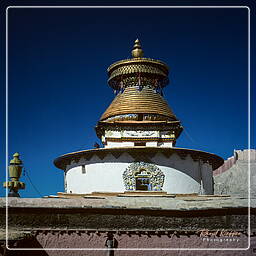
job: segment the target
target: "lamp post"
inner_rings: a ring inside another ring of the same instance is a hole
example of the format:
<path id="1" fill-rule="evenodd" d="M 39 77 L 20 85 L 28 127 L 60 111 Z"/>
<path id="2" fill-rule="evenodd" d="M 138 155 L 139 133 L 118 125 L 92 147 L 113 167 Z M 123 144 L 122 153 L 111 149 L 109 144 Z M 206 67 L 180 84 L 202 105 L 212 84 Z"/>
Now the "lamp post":
<path id="1" fill-rule="evenodd" d="M 23 166 L 22 167 L 22 162 L 19 158 L 19 153 L 15 153 L 13 156 L 13 158 L 10 162 L 9 169 L 9 176 L 11 179 L 11 181 L 4 182 L 3 186 L 6 188 L 9 188 L 10 190 L 8 194 L 9 197 L 20 197 L 19 193 L 18 192 L 19 189 L 24 189 L 25 187 L 25 183 L 19 181 L 19 179 L 21 175 Z"/>

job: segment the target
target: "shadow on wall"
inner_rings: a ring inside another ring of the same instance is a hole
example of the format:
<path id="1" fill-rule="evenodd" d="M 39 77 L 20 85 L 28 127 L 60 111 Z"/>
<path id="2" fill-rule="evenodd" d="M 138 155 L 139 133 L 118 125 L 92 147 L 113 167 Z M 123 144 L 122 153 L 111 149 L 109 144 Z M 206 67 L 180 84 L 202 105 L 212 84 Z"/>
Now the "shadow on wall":
<path id="1" fill-rule="evenodd" d="M 9 241 L 9 248 L 13 249 L 17 248 L 31 248 L 32 250 L 8 250 L 5 245 L 5 242 L 0 248 L 0 255 L 7 256 L 49 256 L 49 254 L 45 251 L 44 251 L 42 246 L 41 245 L 37 240 L 35 237 L 28 237 L 30 238 L 25 238 L 20 240 L 14 241 Z M 43 250 L 33 250 L 33 247 L 34 248 L 41 249 Z"/>

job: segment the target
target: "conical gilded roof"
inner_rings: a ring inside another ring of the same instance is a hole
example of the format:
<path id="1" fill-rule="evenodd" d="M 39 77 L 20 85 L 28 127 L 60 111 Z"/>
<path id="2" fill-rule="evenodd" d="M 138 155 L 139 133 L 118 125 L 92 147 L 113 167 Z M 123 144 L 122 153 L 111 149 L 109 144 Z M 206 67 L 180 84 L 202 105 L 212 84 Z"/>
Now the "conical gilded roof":
<path id="1" fill-rule="evenodd" d="M 126 114 L 153 114 L 162 115 L 172 119 L 177 120 L 175 116 L 165 100 L 159 93 L 156 93 L 154 89 L 147 87 L 143 87 L 142 90 L 139 90 L 138 87 L 126 87 L 123 93 L 117 95 L 105 112 L 101 117 L 100 122 L 110 117 Z"/>

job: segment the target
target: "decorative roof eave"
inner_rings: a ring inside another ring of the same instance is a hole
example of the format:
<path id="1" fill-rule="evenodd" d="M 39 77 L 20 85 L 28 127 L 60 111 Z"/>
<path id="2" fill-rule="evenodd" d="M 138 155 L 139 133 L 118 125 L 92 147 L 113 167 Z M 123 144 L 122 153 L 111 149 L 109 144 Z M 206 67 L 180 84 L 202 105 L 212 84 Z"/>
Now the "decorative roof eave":
<path id="1" fill-rule="evenodd" d="M 141 57 L 139 58 L 134 58 L 126 59 L 115 62 L 108 67 L 107 72 L 111 72 L 112 69 L 117 68 L 120 66 L 125 65 L 140 63 L 149 63 L 159 65 L 163 67 L 166 71 L 168 75 L 169 68 L 167 64 L 162 61 L 154 59 L 149 58 L 145 58 Z"/>
<path id="2" fill-rule="evenodd" d="M 154 124 L 158 125 L 167 124 L 178 124 L 181 122 L 179 121 L 170 121 L 166 120 L 156 121 L 150 121 L 146 120 L 140 121 L 127 120 L 121 121 L 122 120 L 112 121 L 107 121 L 103 120 L 105 121 L 99 121 L 100 124 L 106 124 L 113 125 L 117 124 L 120 125 L 124 125 L 128 124 L 135 125 L 141 124 L 150 125 Z"/>
<path id="3" fill-rule="evenodd" d="M 176 126 L 182 123 L 179 120 L 175 121 L 164 121 L 166 120 L 160 121 L 139 121 L 125 120 L 123 121 L 112 121 L 114 122 L 108 121 L 99 121 L 97 126 L 111 127 L 122 126 L 139 126 L 150 126 L 159 127 L 168 125 L 169 126 Z"/>
<path id="4" fill-rule="evenodd" d="M 109 137 L 105 140 L 110 141 L 119 142 L 130 141 L 134 142 L 139 141 L 145 141 L 143 142 L 149 141 L 166 142 L 172 142 L 176 140 L 174 138 L 170 138 L 154 137 L 120 137 L 122 138 L 116 137 Z"/>
<path id="5" fill-rule="evenodd" d="M 99 121 L 96 127 L 95 128 L 97 136 L 97 137 L 101 139 L 101 136 L 104 135 L 104 131 L 109 128 L 114 129 L 118 129 L 118 131 L 121 127 L 134 130 L 133 129 L 139 130 L 144 127 L 148 130 L 156 130 L 154 129 L 161 130 L 170 130 L 170 129 L 174 130 L 176 139 L 178 138 L 183 130 L 183 128 L 180 121 L 117 121 L 113 122 Z"/>
<path id="6" fill-rule="evenodd" d="M 97 155 L 101 159 L 103 159 L 109 154 L 121 156 L 122 153 L 127 153 L 131 155 L 135 160 L 141 156 L 149 156 L 149 159 L 153 157 L 157 153 L 161 153 L 168 158 L 175 153 L 179 155 L 183 159 L 188 155 L 190 155 L 194 161 L 200 160 L 204 162 L 209 162 L 212 166 L 214 171 L 216 169 L 224 163 L 224 160 L 220 157 L 214 154 L 202 151 L 192 149 L 178 148 L 166 148 L 138 146 L 139 147 L 127 147 L 105 148 L 99 148 L 74 152 L 62 155 L 54 160 L 54 165 L 60 169 L 65 170 L 67 165 L 71 163 L 73 160 L 77 162 L 83 157 L 87 160 L 89 160 L 94 156 L 92 155 Z"/>
<path id="7" fill-rule="evenodd" d="M 124 87 L 135 86 L 136 82 L 136 76 L 140 77 L 139 80 L 141 85 L 145 86 L 151 84 L 157 84 L 157 87 L 165 87 L 169 82 L 168 76 L 169 72 L 169 68 L 166 63 L 162 62 L 162 61 L 149 58 L 143 58 L 144 53 L 141 47 L 140 41 L 137 39 L 135 42 L 132 52 L 132 58 L 118 61 L 109 66 L 107 70 L 109 78 L 108 81 L 109 86 L 113 88 L 114 90 L 118 90 Z"/>

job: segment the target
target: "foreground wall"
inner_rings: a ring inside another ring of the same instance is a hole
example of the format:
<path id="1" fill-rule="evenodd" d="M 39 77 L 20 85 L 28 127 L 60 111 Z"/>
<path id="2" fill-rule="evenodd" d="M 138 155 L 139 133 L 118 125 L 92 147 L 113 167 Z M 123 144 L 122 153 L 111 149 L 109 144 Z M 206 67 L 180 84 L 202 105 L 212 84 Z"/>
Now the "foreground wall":
<path id="1" fill-rule="evenodd" d="M 5 245 L 5 215 L 4 200 L 0 200 L 0 243 L 2 247 L 1 255 L 36 255 L 52 256 L 63 255 L 109 255 L 106 245 L 115 247 L 114 255 L 222 255 L 252 255 L 256 239 L 255 202 L 251 201 L 251 230 L 248 230 L 248 210 L 246 206 L 249 202 L 245 199 L 236 199 L 225 197 L 198 197 L 192 196 L 183 198 L 155 197 L 129 197 L 123 198 L 113 197 L 105 198 L 101 197 L 74 199 L 12 199 L 8 204 L 8 246 L 12 249 L 17 249 L 17 251 L 4 251 Z M 217 249 L 207 253 L 199 254 L 198 250 L 192 250 L 190 248 L 206 250 L 210 248 Z M 40 249 L 40 251 L 21 251 L 22 248 Z M 71 248 L 85 248 L 81 251 L 65 251 Z M 238 249 L 226 251 L 216 250 L 221 248 Z M 188 251 L 178 251 L 180 247 L 189 249 Z M 248 249 L 249 238 L 252 245 L 251 249 Z M 176 248 L 175 252 L 167 251 Z M 63 250 L 48 250 L 60 248 Z M 155 252 L 150 249 L 157 249 Z"/>
<path id="2" fill-rule="evenodd" d="M 118 248 L 111 250 L 113 256 L 129 256 L 136 255 L 141 256 L 168 255 L 188 255 L 192 256 L 196 255 L 215 255 L 232 256 L 239 255 L 244 256 L 255 255 L 256 239 L 256 235 L 250 236 L 251 248 L 247 249 L 235 250 L 229 248 L 237 248 L 237 243 L 242 247 L 246 248 L 248 243 L 248 237 L 246 234 L 242 234 L 238 237 L 200 237 L 200 235 L 194 234 L 185 235 L 178 232 L 174 235 L 168 235 L 160 232 L 157 234 L 153 233 L 137 232 L 133 232 L 116 234 L 110 238 L 114 240 Z M 10 251 L 0 254 L 4 256 L 10 255 L 17 256 L 27 256 L 29 255 L 38 256 L 99 256 L 108 255 L 109 250 L 105 246 L 108 240 L 108 233 L 104 232 L 99 233 L 93 232 L 78 232 L 62 233 L 47 231 L 39 232 L 31 238 L 18 241 L 10 244 L 13 249 L 21 248 L 34 247 L 42 250 L 38 251 L 23 251 L 19 250 L 15 251 Z M 206 250 L 201 251 L 197 250 L 171 250 L 171 248 L 179 247 L 190 248 L 194 248 L 195 247 L 212 248 L 212 251 Z M 87 250 L 43 250 L 45 246 L 53 248 L 81 248 L 88 247 Z M 214 248 L 222 246 L 223 250 L 214 250 Z M 147 250 L 138 248 L 148 248 Z M 169 250 L 163 249 L 165 248 L 169 248 Z M 157 249 L 149 249 L 152 248 L 159 248 Z M 228 248 L 229 250 L 224 250 Z"/>

